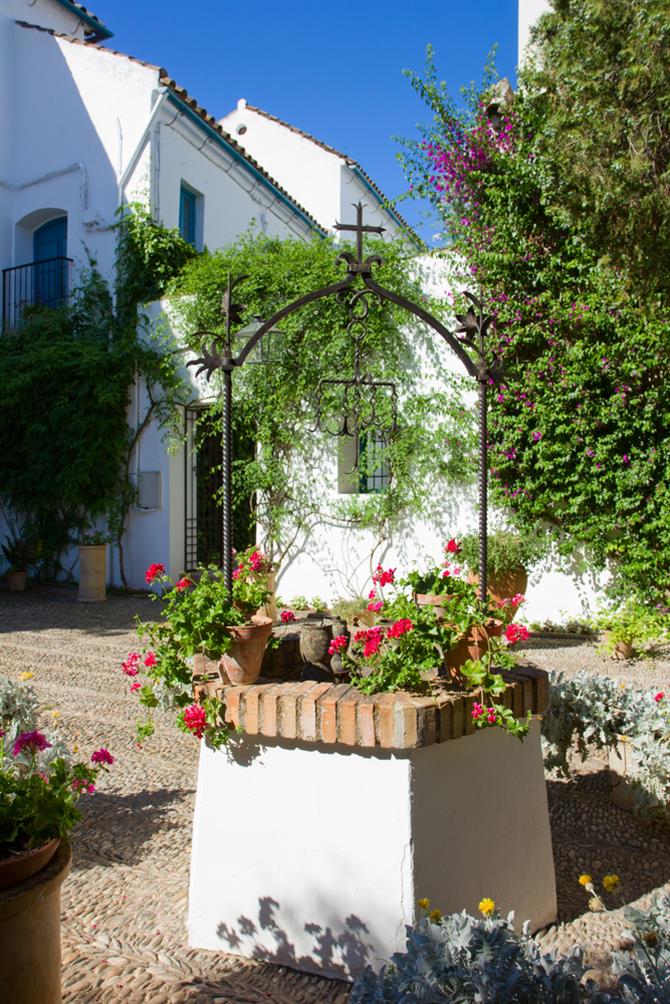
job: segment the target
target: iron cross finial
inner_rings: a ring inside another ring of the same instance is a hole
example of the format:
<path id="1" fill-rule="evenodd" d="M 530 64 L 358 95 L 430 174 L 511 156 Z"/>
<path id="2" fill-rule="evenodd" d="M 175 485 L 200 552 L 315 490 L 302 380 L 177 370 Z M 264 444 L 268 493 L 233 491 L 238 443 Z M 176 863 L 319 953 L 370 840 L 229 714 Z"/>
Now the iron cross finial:
<path id="1" fill-rule="evenodd" d="M 352 204 L 356 210 L 356 224 L 349 224 L 335 223 L 335 229 L 342 231 L 352 232 L 356 234 L 356 261 L 345 251 L 340 257 L 347 260 L 350 272 L 365 274 L 370 274 L 369 262 L 363 260 L 363 234 L 368 233 L 373 233 L 381 235 L 387 229 L 382 226 L 363 225 L 363 213 L 364 205 L 360 201 L 356 204 Z"/>

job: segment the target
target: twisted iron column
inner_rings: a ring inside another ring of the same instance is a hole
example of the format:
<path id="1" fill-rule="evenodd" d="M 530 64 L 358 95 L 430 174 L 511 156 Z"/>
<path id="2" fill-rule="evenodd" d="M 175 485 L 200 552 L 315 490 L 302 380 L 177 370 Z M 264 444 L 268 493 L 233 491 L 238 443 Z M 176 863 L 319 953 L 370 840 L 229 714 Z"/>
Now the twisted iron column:
<path id="1" fill-rule="evenodd" d="M 479 413 L 479 538 L 479 591 L 480 601 L 484 606 L 486 602 L 487 590 L 487 523 L 488 489 L 487 425 L 487 392 L 488 374 L 480 374 L 478 381 Z"/>
<path id="2" fill-rule="evenodd" d="M 223 424 L 222 441 L 222 564 L 225 587 L 232 594 L 233 577 L 232 532 L 232 455 L 233 451 L 232 440 L 232 371 L 233 365 L 229 356 L 224 356 L 223 374 L 222 419 Z"/>

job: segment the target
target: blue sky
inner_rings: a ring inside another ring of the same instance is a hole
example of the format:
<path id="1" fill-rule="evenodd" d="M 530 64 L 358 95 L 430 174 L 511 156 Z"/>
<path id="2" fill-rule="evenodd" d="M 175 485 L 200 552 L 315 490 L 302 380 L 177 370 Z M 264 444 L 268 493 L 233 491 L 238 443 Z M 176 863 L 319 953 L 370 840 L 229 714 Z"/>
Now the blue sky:
<path id="1" fill-rule="evenodd" d="M 439 73 L 455 95 L 460 85 L 479 79 L 489 49 L 498 43 L 497 66 L 500 74 L 513 78 L 516 64 L 517 0 L 341 0 L 337 3 L 309 0 L 286 0 L 282 4 L 220 0 L 91 0 L 89 6 L 115 34 L 106 45 L 163 67 L 218 119 L 232 108 L 239 97 L 311 133 L 357 160 L 389 197 L 395 197 L 407 188 L 395 155 L 399 148 L 393 136 L 415 137 L 417 122 L 429 121 L 429 115 L 402 74 L 403 68 L 422 70 L 428 42 L 434 46 Z M 422 218 L 422 207 L 406 201 L 399 209 L 427 240 L 436 227 Z"/>

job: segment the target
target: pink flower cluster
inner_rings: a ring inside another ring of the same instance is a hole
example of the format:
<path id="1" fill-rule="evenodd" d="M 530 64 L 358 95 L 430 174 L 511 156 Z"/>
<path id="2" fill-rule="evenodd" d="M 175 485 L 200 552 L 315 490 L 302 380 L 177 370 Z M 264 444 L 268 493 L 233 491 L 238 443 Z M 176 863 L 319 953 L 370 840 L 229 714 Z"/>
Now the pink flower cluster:
<path id="1" fill-rule="evenodd" d="M 175 589 L 180 592 L 183 591 L 193 584 L 191 580 L 186 576 L 184 576 L 175 583 Z"/>
<path id="2" fill-rule="evenodd" d="M 498 608 L 504 608 L 509 607 L 518 608 L 521 604 L 525 602 L 525 595 L 518 593 L 511 597 L 504 598 L 498 601 Z"/>
<path id="3" fill-rule="evenodd" d="M 124 674 L 132 677 L 138 675 L 141 658 L 139 653 L 135 652 L 131 652 L 122 663 L 121 667 Z"/>
<path id="4" fill-rule="evenodd" d="M 453 555 L 459 554 L 461 550 L 461 546 L 455 538 L 451 538 L 444 547 L 445 553 Z"/>
<path id="5" fill-rule="evenodd" d="M 14 742 L 12 748 L 12 752 L 13 756 L 17 756 L 24 751 L 33 754 L 51 747 L 52 745 L 41 732 L 37 730 L 21 732 Z"/>
<path id="6" fill-rule="evenodd" d="M 100 748 L 91 755 L 91 762 L 95 764 L 106 764 L 111 765 L 115 762 L 115 758 L 111 754 L 106 748 Z"/>
<path id="7" fill-rule="evenodd" d="M 654 697 L 654 700 L 658 703 L 664 699 L 665 693 L 661 691 L 662 692 L 658 692 Z"/>
<path id="8" fill-rule="evenodd" d="M 386 638 L 397 638 L 412 630 L 414 626 L 410 618 L 402 618 L 397 621 L 386 630 Z"/>
<path id="9" fill-rule="evenodd" d="M 296 618 L 295 613 L 290 610 L 283 610 L 280 615 L 283 623 L 286 624 L 295 622 Z"/>
<path id="10" fill-rule="evenodd" d="M 194 734 L 198 739 L 202 739 L 206 726 L 206 714 L 204 708 L 198 704 L 192 704 L 184 709 L 182 713 L 182 717 L 184 724 L 188 730 Z"/>
<path id="11" fill-rule="evenodd" d="M 165 565 L 162 563 L 152 563 L 147 569 L 145 575 L 145 580 L 146 584 L 152 584 L 156 579 L 165 574 Z"/>
<path id="12" fill-rule="evenodd" d="M 375 655 L 378 651 L 381 645 L 383 638 L 383 629 L 378 625 L 368 629 L 364 629 L 357 632 L 354 637 L 354 641 L 363 643 L 363 658 L 368 659 Z"/>
<path id="13" fill-rule="evenodd" d="M 474 721 L 479 721 L 485 717 L 488 724 L 495 724 L 497 720 L 497 713 L 494 707 L 485 708 L 481 703 L 474 702 L 471 714 Z"/>
<path id="14" fill-rule="evenodd" d="M 95 784 L 88 782 L 83 779 L 78 778 L 74 778 L 71 783 L 70 787 L 74 792 L 93 794 L 95 791 Z"/>
<path id="15" fill-rule="evenodd" d="M 372 581 L 382 587 L 386 585 L 393 584 L 395 580 L 395 569 L 386 569 L 385 571 L 379 563 L 372 577 Z"/>
<path id="16" fill-rule="evenodd" d="M 512 623 L 505 629 L 505 637 L 508 643 L 511 645 L 528 640 L 530 634 L 527 628 L 523 625 Z"/>
<path id="17" fill-rule="evenodd" d="M 348 636 L 343 634 L 335 637 L 331 642 L 328 649 L 330 656 L 346 650 L 348 643 Z"/>

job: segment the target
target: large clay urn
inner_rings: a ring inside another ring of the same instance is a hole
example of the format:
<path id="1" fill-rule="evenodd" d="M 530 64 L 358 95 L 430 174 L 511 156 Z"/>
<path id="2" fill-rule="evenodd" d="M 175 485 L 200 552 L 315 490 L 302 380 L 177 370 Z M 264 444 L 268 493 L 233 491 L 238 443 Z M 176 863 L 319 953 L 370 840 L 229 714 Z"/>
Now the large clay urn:
<path id="1" fill-rule="evenodd" d="M 104 543 L 100 545 L 79 545 L 78 551 L 79 557 L 79 577 L 78 602 L 100 602 L 106 600 L 106 563 L 107 547 Z"/>
<path id="2" fill-rule="evenodd" d="M 448 675 L 457 678 L 460 667 L 469 659 L 477 661 L 486 653 L 488 645 L 487 639 L 501 636 L 504 626 L 501 621 L 491 620 L 486 623 L 485 629 L 480 627 L 474 627 L 445 655 L 445 663 Z"/>
<path id="3" fill-rule="evenodd" d="M 272 632 L 272 619 L 257 613 L 251 619 L 249 623 L 229 628 L 232 641 L 230 648 L 221 658 L 219 670 L 222 680 L 237 685 L 244 685 L 253 683 L 259 677 L 267 642 Z"/>
<path id="4" fill-rule="evenodd" d="M 71 854 L 69 845 L 64 841 L 51 860 L 35 874 L 16 884 L 0 891 L 0 999 L 10 1004 L 60 1004 L 62 998 L 61 991 L 60 896 L 62 883 L 70 870 Z"/>

